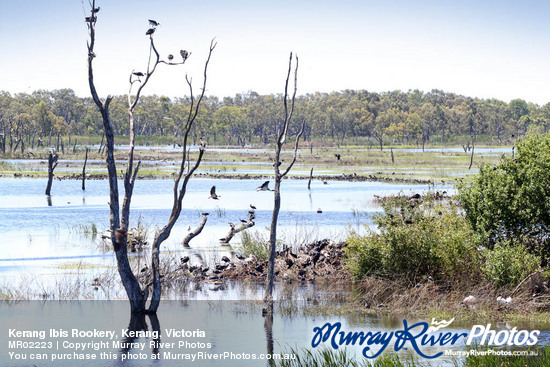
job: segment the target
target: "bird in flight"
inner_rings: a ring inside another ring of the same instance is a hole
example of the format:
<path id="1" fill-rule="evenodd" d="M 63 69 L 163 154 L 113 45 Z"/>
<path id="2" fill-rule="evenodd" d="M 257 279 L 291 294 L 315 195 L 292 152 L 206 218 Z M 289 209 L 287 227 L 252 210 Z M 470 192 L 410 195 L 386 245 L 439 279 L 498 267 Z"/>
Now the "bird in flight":
<path id="1" fill-rule="evenodd" d="M 254 210 L 258 209 L 257 208 L 257 207 L 251 204 L 250 203 L 250 208 Z"/>
<path id="2" fill-rule="evenodd" d="M 210 195 L 209 198 L 211 198 L 215 200 L 217 200 L 222 196 L 217 195 L 216 192 L 216 187 L 214 186 L 213 185 L 210 191 Z"/>
<path id="3" fill-rule="evenodd" d="M 268 184 L 269 186 L 269 181 L 265 181 L 262 185 L 257 188 L 257 191 L 274 191 L 270 189 L 269 190 Z"/>
<path id="4" fill-rule="evenodd" d="M 157 22 L 157 21 L 149 19 L 150 20 L 148 20 L 151 27 L 156 27 L 160 25 L 161 24 Z"/>

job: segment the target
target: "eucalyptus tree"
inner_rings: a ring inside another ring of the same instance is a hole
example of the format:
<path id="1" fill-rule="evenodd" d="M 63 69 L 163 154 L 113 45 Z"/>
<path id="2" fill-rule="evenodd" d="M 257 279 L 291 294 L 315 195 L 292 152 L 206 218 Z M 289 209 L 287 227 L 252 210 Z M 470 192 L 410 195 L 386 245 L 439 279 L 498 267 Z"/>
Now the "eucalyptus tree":
<path id="1" fill-rule="evenodd" d="M 114 155 L 114 133 L 113 124 L 110 113 L 110 107 L 113 97 L 109 95 L 103 101 L 99 98 L 94 81 L 93 62 L 95 58 L 96 25 L 99 9 L 95 5 L 95 0 L 92 0 L 90 14 L 86 19 L 89 32 L 88 49 L 88 80 L 92 97 L 101 114 L 106 140 L 108 177 L 110 192 L 110 217 L 111 239 L 116 257 L 118 270 L 123 285 L 128 296 L 132 313 L 155 313 L 160 305 L 161 291 L 162 287 L 159 261 L 160 257 L 160 246 L 169 236 L 182 210 L 182 202 L 185 195 L 188 182 L 200 164 L 204 153 L 204 144 L 200 147 L 197 161 L 185 171 L 187 156 L 186 144 L 189 133 L 198 113 L 200 105 L 206 89 L 207 70 L 211 55 L 216 45 L 212 40 L 207 59 L 205 63 L 203 82 L 201 92 L 195 101 L 191 80 L 186 76 L 186 81 L 190 91 L 191 101 L 183 129 L 184 133 L 181 165 L 175 180 L 173 190 L 173 207 L 167 224 L 157 232 L 153 242 L 151 256 L 152 280 L 142 286 L 137 279 L 128 260 L 127 242 L 130 214 L 130 208 L 136 177 L 139 170 L 140 162 L 134 163 L 135 135 L 135 120 L 134 111 L 140 100 L 141 93 L 159 65 L 184 65 L 189 55 L 188 51 L 181 50 L 182 61 L 175 62 L 170 59 L 166 61 L 161 59 L 154 42 L 154 29 L 149 29 L 146 33 L 149 38 L 149 58 L 146 72 L 131 72 L 129 79 L 129 89 L 127 97 L 128 106 L 129 148 L 126 169 L 123 176 L 124 196 L 122 207 L 120 206 L 116 167 Z M 149 308 L 146 304 L 152 287 L 152 292 Z"/>

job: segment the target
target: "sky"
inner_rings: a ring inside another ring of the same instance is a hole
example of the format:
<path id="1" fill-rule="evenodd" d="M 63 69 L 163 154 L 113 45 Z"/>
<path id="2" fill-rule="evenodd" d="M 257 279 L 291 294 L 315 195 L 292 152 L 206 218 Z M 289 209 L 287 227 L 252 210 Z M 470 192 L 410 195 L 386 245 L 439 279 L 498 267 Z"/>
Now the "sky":
<path id="1" fill-rule="evenodd" d="M 314 1 L 210 0 L 97 0 L 96 6 L 101 6 L 96 27 L 96 57 L 94 64 L 96 86 L 100 96 L 126 94 L 130 72 L 145 70 L 149 51 L 148 18 L 161 23 L 155 34 L 155 43 L 162 56 L 185 49 L 192 53 L 185 65 L 176 67 L 160 66 L 143 93 L 179 97 L 188 95 L 185 74 L 192 78 L 196 93 L 202 81 L 202 71 L 211 39 L 217 42 L 208 73 L 207 94 L 222 97 L 253 91 L 263 94 L 283 92 L 290 51 L 299 56 L 298 94 L 364 89 L 376 92 L 438 89 L 479 98 L 495 98 L 507 101 L 518 97 L 541 105 L 550 101 L 550 1 L 489 1 L 477 0 L 449 1 L 445 0 L 423 1 L 318 0 Z M 74 0 L 0 0 L 0 89 L 12 93 L 71 88 L 80 96 L 90 96 L 87 78 L 87 59 L 86 42 L 89 37 L 84 17 L 89 8 L 88 1 Z"/>

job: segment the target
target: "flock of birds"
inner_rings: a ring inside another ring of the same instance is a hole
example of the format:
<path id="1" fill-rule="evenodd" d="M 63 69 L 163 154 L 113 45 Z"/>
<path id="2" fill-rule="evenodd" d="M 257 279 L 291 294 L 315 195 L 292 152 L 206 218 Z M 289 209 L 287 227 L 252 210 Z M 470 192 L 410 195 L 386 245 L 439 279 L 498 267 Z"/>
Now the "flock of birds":
<path id="1" fill-rule="evenodd" d="M 146 31 L 146 35 L 150 36 L 151 37 L 155 32 L 157 27 L 160 26 L 160 23 L 154 20 L 150 19 L 148 20 L 149 22 L 150 28 Z M 185 62 L 189 56 L 190 54 L 188 51 L 184 50 L 180 50 L 180 55 L 182 58 L 183 62 Z M 171 61 L 175 58 L 173 54 L 169 54 L 167 58 Z"/>
<path id="2" fill-rule="evenodd" d="M 218 200 L 221 196 L 216 193 L 216 187 L 215 185 L 211 187 L 210 192 L 210 196 L 208 197 L 209 199 Z M 269 182 L 271 181 L 266 181 L 255 190 L 257 191 L 274 191 L 269 188 Z M 251 205 L 252 209 L 256 209 L 255 207 Z"/>
<path id="3" fill-rule="evenodd" d="M 161 24 L 155 20 L 149 19 L 148 22 L 149 22 L 150 28 L 146 31 L 145 35 L 152 37 L 152 36 L 155 32 L 157 27 Z M 190 55 L 191 54 L 187 51 L 182 49 L 181 51 L 180 49 L 180 55 L 182 59 L 182 65 Z M 145 76 L 145 74 L 141 72 L 133 72 L 132 74 L 136 76 L 137 76 L 139 82 L 141 82 L 140 78 L 144 76 Z M 170 64 L 173 64 L 174 56 L 173 54 L 169 54 L 167 57 L 168 61 L 169 59 Z"/>
<path id="4" fill-rule="evenodd" d="M 148 19 L 149 24 L 149 28 L 144 35 L 152 37 L 156 30 L 156 28 L 161 24 L 157 21 L 152 19 Z M 98 18 L 94 15 L 100 11 L 100 7 L 92 9 L 92 15 L 88 17 L 85 17 L 85 22 L 90 23 L 95 23 Z M 190 52 L 182 49 L 180 51 L 180 55 L 182 59 L 182 65 L 190 55 Z M 140 78 L 146 75 L 141 72 L 133 72 L 132 74 L 136 76 L 138 81 L 141 82 Z M 174 54 L 168 54 L 167 58 L 172 65 L 174 58 Z M 96 55 L 89 55 L 92 56 Z"/>

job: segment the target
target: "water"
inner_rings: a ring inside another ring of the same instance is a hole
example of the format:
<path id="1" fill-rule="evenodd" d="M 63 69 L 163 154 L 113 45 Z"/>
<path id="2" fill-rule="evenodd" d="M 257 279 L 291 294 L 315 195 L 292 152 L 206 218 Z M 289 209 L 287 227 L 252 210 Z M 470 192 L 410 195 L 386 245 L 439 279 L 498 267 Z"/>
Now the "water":
<path id="1" fill-rule="evenodd" d="M 80 299 L 94 299 L 94 302 L 62 301 L 0 302 L 0 323 L 6 328 L 45 330 L 51 329 L 114 330 L 118 333 L 127 328 L 130 318 L 127 301 L 102 301 L 125 297 L 120 289 L 113 291 L 91 287 L 91 280 L 99 274 L 111 273 L 116 284 L 116 263 L 109 245 L 103 246 L 101 236 L 108 228 L 108 182 L 103 180 L 88 180 L 86 192 L 81 191 L 79 180 L 55 181 L 50 202 L 44 195 L 45 179 L 0 179 L 0 269 L 4 289 L 32 289 L 31 297 L 40 298 L 41 291 L 56 299 L 75 291 Z M 275 353 L 310 347 L 314 328 L 328 322 L 341 322 L 344 331 L 394 331 L 402 328 L 402 320 L 360 316 L 314 316 L 305 314 L 298 309 L 312 303 L 323 302 L 333 306 L 332 300 L 346 294 L 346 289 L 328 289 L 312 284 L 303 285 L 295 284 L 288 289 L 280 284 L 276 287 L 275 297 L 278 301 L 272 326 L 261 315 L 263 284 L 244 284 L 240 282 L 227 282 L 222 288 L 212 284 L 179 284 L 165 295 L 158 314 L 161 330 L 168 328 L 205 331 L 205 338 L 188 338 L 190 342 L 211 343 L 211 348 L 172 348 L 175 353 L 266 353 L 272 339 Z M 401 193 L 421 192 L 428 189 L 427 185 L 400 185 L 372 182 L 313 182 L 309 192 L 305 181 L 285 180 L 282 185 L 282 205 L 279 220 L 279 235 L 286 243 L 298 245 L 324 238 L 343 239 L 350 230 L 360 231 L 371 223 L 371 216 L 380 210 L 373 197 Z M 256 206 L 256 226 L 251 229 L 266 234 L 270 222 L 273 196 L 271 192 L 259 192 L 255 190 L 264 180 L 219 180 L 196 178 L 190 181 L 184 203 L 184 210 L 170 237 L 163 245 L 163 256 L 191 256 L 190 263 L 207 264 L 233 251 L 219 244 L 218 239 L 229 231 L 229 223 L 247 217 L 250 203 Z M 154 226 L 161 226 L 168 220 L 172 204 L 173 180 L 141 180 L 136 183 L 132 208 L 131 227 L 142 224 L 152 228 L 149 237 L 154 235 Z M 149 358 L 120 362 L 121 351 L 111 345 L 102 351 L 110 356 L 117 355 L 118 360 L 78 361 L 81 366 L 146 366 L 151 364 L 150 356 L 153 351 L 148 345 L 145 351 Z M 210 212 L 204 232 L 191 242 L 192 249 L 185 249 L 180 245 L 188 226 L 195 227 L 201 219 L 201 212 Z M 3 331 L 0 335 L 0 365 L 29 366 L 29 360 L 8 360 L 7 333 Z M 263 366 L 265 362 L 242 360 L 223 360 L 223 366 Z M 183 361 L 164 358 L 154 364 L 161 366 L 181 366 Z M 468 332 L 472 325 L 455 324 L 448 329 L 453 332 Z M 454 361 L 448 357 L 439 357 L 433 365 L 451 365 Z M 210 188 L 213 184 L 221 198 L 217 201 L 208 198 Z M 550 342 L 550 332 L 542 331 L 538 344 Z M 194 365 L 209 366 L 220 365 L 220 361 L 204 360 Z M 183 339 L 167 336 L 164 331 L 161 341 L 177 343 Z M 96 237 L 86 234 L 93 222 L 99 232 Z M 99 341 L 102 338 L 89 339 L 66 338 L 74 342 Z M 53 365 L 72 366 L 75 360 L 64 360 Z M 145 261 L 139 254 L 131 254 L 131 262 Z M 422 349 L 428 354 L 440 352 L 442 347 Z M 360 356 L 361 348 L 350 348 L 350 353 Z M 55 290 L 67 280 L 69 289 Z M 37 367 L 53 364 L 32 361 Z M 143 337 L 136 341 L 149 343 L 151 338 Z M 140 352 L 134 348 L 129 355 L 138 356 Z M 410 353 L 410 349 L 399 353 L 403 358 Z M 518 325 L 495 325 L 501 329 Z M 238 235 L 232 247 L 238 250 Z M 466 349 L 464 342 L 455 348 Z M 147 319 L 149 330 L 154 326 Z M 450 191 L 448 186 L 437 189 Z"/>
<path id="2" fill-rule="evenodd" d="M 75 349 L 65 342 L 96 343 L 87 345 L 78 353 L 87 353 L 96 355 L 96 360 L 62 360 L 53 362 L 32 360 L 32 366 L 151 366 L 151 354 L 159 354 L 159 360 L 154 362 L 157 366 L 178 366 L 190 364 L 200 366 L 269 366 L 269 362 L 242 358 L 246 355 L 259 355 L 269 353 L 290 353 L 291 348 L 297 351 L 311 347 L 315 327 L 321 327 L 326 323 L 341 323 L 341 332 L 392 332 L 403 329 L 403 320 L 399 318 L 384 318 L 360 316 L 305 316 L 297 312 L 287 313 L 285 304 L 276 303 L 274 319 L 261 316 L 262 303 L 238 301 L 163 301 L 156 318 L 130 316 L 126 301 L 74 301 L 66 302 L 48 301 L 44 302 L 33 301 L 13 303 L 0 302 L 0 321 L 5 329 L 45 331 L 44 339 L 10 337 L 7 332 L 0 333 L 0 366 L 29 366 L 29 360 L 9 359 L 9 352 L 21 354 L 44 353 L 51 359 L 51 355 L 72 355 Z M 125 330 L 160 331 L 160 340 L 156 339 L 154 334 L 144 335 L 131 341 L 143 344 L 143 350 L 138 344 L 128 351 L 123 351 L 117 343 L 123 341 Z M 466 350 L 465 338 L 460 338 L 455 345 L 437 346 L 421 346 L 421 351 L 428 356 L 448 350 Z M 9 341 L 16 340 L 52 342 L 51 347 L 46 349 L 30 349 L 9 347 Z M 168 357 L 167 353 L 186 355 L 201 353 L 220 356 L 218 360 L 201 359 L 192 363 Z M 456 358 L 443 356 L 431 361 L 423 360 L 414 354 L 415 361 L 434 366 L 452 366 Z M 466 333 L 470 331 L 470 326 L 453 323 L 441 331 L 453 333 Z M 368 345 L 346 347 L 348 353 L 360 360 L 363 349 Z M 403 359 L 412 354 L 412 345 L 408 342 L 397 354 Z M 93 331 L 112 332 L 114 336 L 86 336 L 80 333 Z M 550 342 L 550 332 L 544 330 L 539 337 L 539 344 Z M 177 337 L 169 330 L 181 331 L 188 331 L 187 337 Z M 155 340 L 165 344 L 155 351 L 150 343 Z M 504 324 L 493 324 L 493 330 L 505 330 L 508 326 Z M 392 351 L 396 340 L 394 336 L 386 351 Z M 378 351 L 379 346 L 371 345 L 372 353 Z M 298 301 L 298 309 L 308 305 Z M 409 325 L 421 320 L 408 319 Z M 318 347 L 329 346 L 329 340 Z M 58 335 L 54 337 L 51 333 L 52 328 Z M 123 357 L 131 360 L 120 361 Z M 98 342 L 106 343 L 99 347 Z"/>
<path id="3" fill-rule="evenodd" d="M 85 192 L 81 190 L 80 181 L 74 180 L 54 181 L 51 199 L 44 195 L 45 180 L 0 178 L 0 235 L 4 239 L 0 245 L 0 272 L 6 277 L 17 277 L 32 270 L 33 274 L 51 275 L 76 268 L 115 267 L 114 256 L 101 238 L 109 228 L 108 183 L 104 180 L 88 180 Z M 326 185 L 319 181 L 313 181 L 309 192 L 305 181 L 285 180 L 282 185 L 282 202 L 279 220 L 279 238 L 289 245 L 303 245 L 322 238 L 343 239 L 351 229 L 360 231 L 371 222 L 371 215 L 381 209 L 373 202 L 374 195 L 382 196 L 402 192 L 410 193 L 426 190 L 428 185 L 398 185 L 370 182 L 331 182 Z M 239 223 L 239 219 L 247 219 L 251 204 L 257 207 L 254 231 L 267 238 L 273 204 L 273 193 L 255 191 L 263 180 L 219 180 L 196 178 L 189 182 L 182 213 L 170 237 L 163 245 L 163 252 L 200 254 L 207 263 L 229 253 L 227 247 L 220 246 L 218 239 L 224 237 L 229 230 L 229 222 Z M 130 227 L 142 226 L 149 229 L 149 240 L 153 237 L 155 229 L 164 225 L 169 219 L 173 198 L 173 180 L 140 180 L 136 182 L 132 204 Z M 185 249 L 180 245 L 190 226 L 193 230 L 200 222 L 202 212 L 209 212 L 208 221 L 202 233 L 191 242 L 192 249 Z M 221 200 L 208 199 L 210 188 L 215 185 Z M 90 233 L 93 224 L 99 233 L 94 238 Z M 232 243 L 238 250 L 239 234 Z"/>

